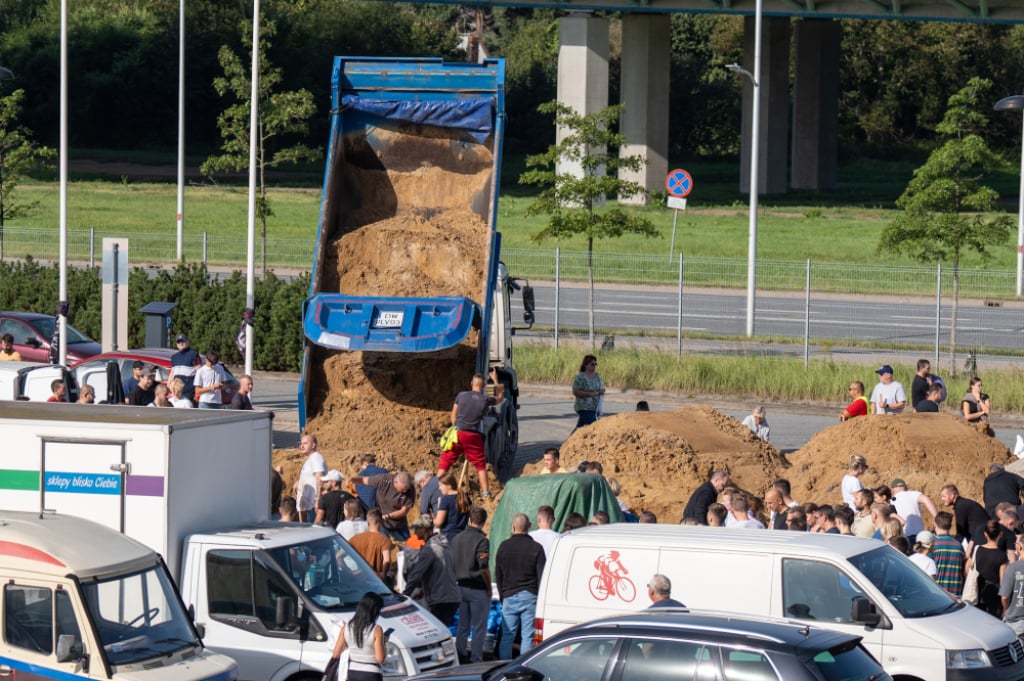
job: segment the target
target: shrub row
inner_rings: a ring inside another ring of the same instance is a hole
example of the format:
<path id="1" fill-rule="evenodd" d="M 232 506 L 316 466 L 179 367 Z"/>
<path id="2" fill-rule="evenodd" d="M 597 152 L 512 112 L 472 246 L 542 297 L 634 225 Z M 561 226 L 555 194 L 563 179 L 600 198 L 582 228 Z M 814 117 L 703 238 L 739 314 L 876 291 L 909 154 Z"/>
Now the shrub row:
<path id="1" fill-rule="evenodd" d="M 156 301 L 178 303 L 171 314 L 173 336 L 181 332 L 188 334 L 194 347 L 202 351 L 211 348 L 217 349 L 226 363 L 241 364 L 245 361 L 235 342 L 245 306 L 246 282 L 242 272 L 235 271 L 229 276 L 219 277 L 207 271 L 204 265 L 184 264 L 173 270 L 163 270 L 154 274 L 137 267 L 129 276 L 129 347 L 138 348 L 144 345 L 144 315 L 138 311 L 148 303 Z M 270 273 L 255 281 L 255 340 L 253 364 L 256 369 L 272 371 L 298 371 L 301 365 L 302 335 L 300 319 L 303 299 L 308 295 L 310 281 L 308 273 L 286 281 Z M 0 263 L 0 309 L 54 314 L 59 290 L 59 268 L 29 259 Z M 70 323 L 85 334 L 97 339 L 101 338 L 101 274 L 98 268 L 68 269 L 67 289 L 70 306 Z"/>

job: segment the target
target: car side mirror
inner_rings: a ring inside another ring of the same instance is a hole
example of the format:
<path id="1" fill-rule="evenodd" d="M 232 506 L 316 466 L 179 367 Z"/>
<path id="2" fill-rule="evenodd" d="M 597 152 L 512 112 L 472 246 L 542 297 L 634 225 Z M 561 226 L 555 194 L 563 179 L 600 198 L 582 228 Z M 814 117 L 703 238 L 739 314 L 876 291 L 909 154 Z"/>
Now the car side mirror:
<path id="1" fill-rule="evenodd" d="M 544 675 L 537 671 L 526 667 L 522 667 L 511 671 L 505 674 L 501 678 L 505 681 L 543 681 Z"/>
<path id="2" fill-rule="evenodd" d="M 30 346 L 34 348 L 39 348 L 42 344 L 37 338 L 33 337 L 27 337 L 24 342 L 24 345 Z"/>
<path id="3" fill-rule="evenodd" d="M 275 602 L 275 623 L 279 628 L 283 628 L 289 625 L 292 621 L 294 617 L 294 602 L 291 597 L 283 596 L 277 598 Z"/>
<path id="4" fill-rule="evenodd" d="M 62 634 L 58 636 L 57 647 L 57 661 L 61 663 L 76 661 L 82 658 L 81 646 L 76 647 L 75 635 L 69 634 Z"/>
<path id="5" fill-rule="evenodd" d="M 525 323 L 531 326 L 535 323 L 535 296 L 533 286 L 528 285 L 523 287 L 522 294 L 524 311 L 523 318 Z"/>
<path id="6" fill-rule="evenodd" d="M 851 614 L 851 618 L 856 622 L 862 623 L 869 627 L 876 627 L 881 621 L 881 615 L 873 604 L 866 597 L 857 597 L 852 600 Z"/>

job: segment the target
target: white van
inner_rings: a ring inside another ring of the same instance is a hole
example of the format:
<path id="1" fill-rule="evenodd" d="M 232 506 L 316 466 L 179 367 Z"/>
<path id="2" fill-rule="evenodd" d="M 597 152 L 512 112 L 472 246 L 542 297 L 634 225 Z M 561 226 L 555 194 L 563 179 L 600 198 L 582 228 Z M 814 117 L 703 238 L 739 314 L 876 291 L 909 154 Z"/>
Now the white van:
<path id="1" fill-rule="evenodd" d="M 692 608 L 801 620 L 863 637 L 863 644 L 895 679 L 926 681 L 973 679 L 1024 680 L 1024 646 L 1007 624 L 950 596 L 901 553 L 875 540 L 827 534 L 659 525 L 615 524 L 582 528 L 561 536 L 551 550 L 540 587 L 536 613 L 536 638 L 547 638 L 573 625 L 613 613 L 646 608 L 650 605 L 646 585 L 653 574 L 665 574 L 672 582 L 672 597 Z"/>
<path id="2" fill-rule="evenodd" d="M 74 393 L 75 384 L 69 371 L 62 366 L 20 361 L 2 361 L 0 365 L 0 400 L 16 400 L 20 398 L 38 402 L 45 402 L 52 394 L 51 384 L 56 379 L 61 379 L 65 384 L 66 394 L 70 396 Z"/>

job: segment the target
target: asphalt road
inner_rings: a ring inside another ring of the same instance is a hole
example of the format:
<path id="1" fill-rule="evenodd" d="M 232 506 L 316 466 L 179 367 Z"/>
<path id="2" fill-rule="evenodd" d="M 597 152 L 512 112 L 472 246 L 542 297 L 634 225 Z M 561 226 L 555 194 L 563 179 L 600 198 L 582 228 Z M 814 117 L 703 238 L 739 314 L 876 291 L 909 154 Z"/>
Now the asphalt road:
<path id="1" fill-rule="evenodd" d="M 521 407 L 519 412 L 520 446 L 517 465 L 539 460 L 545 448 L 552 446 L 558 447 L 567 439 L 576 422 L 568 387 L 534 384 L 520 385 Z M 771 428 L 771 443 L 786 454 L 800 449 L 818 432 L 836 424 L 837 408 L 811 405 L 767 404 L 767 415 Z M 254 407 L 275 410 L 274 431 L 274 446 L 278 448 L 298 447 L 297 389 L 298 377 L 291 374 L 258 372 L 255 377 Z M 634 410 L 637 400 L 647 400 L 654 411 L 692 405 L 708 405 L 741 419 L 749 414 L 756 403 L 738 403 L 713 396 L 682 396 L 663 393 L 631 391 L 616 392 L 613 387 L 605 398 L 606 411 L 610 414 Z M 1012 449 L 1018 432 L 1024 434 L 1024 417 L 994 414 L 992 424 L 998 439 Z"/>
<path id="2" fill-rule="evenodd" d="M 936 310 L 934 302 L 884 298 L 828 297 L 819 295 L 810 302 L 810 336 L 817 341 L 868 340 L 880 343 L 911 343 L 928 345 L 934 343 Z M 621 287 L 605 284 L 595 290 L 595 325 L 607 329 L 634 329 L 640 332 L 676 332 L 679 318 L 679 300 L 676 288 Z M 996 308 L 976 301 L 962 301 L 958 310 L 958 344 L 962 347 L 982 346 L 991 349 L 1021 349 L 1021 335 L 1024 330 L 1024 306 L 1009 303 Z M 682 331 L 735 336 L 745 334 L 746 293 L 708 292 L 685 290 L 682 302 Z M 802 338 L 805 330 L 805 300 L 803 295 L 760 293 L 755 298 L 755 334 Z M 558 304 L 560 327 L 586 328 L 588 324 L 588 289 L 574 285 L 561 287 Z M 553 328 L 555 321 L 555 289 L 553 285 L 534 282 L 537 324 Z M 945 300 L 940 312 L 940 329 L 944 341 L 952 325 L 952 308 Z"/>

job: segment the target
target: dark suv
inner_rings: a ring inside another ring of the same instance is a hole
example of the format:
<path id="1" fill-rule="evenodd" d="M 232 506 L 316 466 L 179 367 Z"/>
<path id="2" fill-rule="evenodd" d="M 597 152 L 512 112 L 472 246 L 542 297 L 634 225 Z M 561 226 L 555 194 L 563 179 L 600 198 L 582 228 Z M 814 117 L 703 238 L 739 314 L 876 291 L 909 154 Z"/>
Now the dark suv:
<path id="1" fill-rule="evenodd" d="M 515 660 L 473 664 L 409 678 L 478 681 L 886 681 L 892 679 L 860 644 L 860 637 L 813 626 L 719 614 L 650 610 L 637 613 L 601 619 L 565 630 Z"/>

